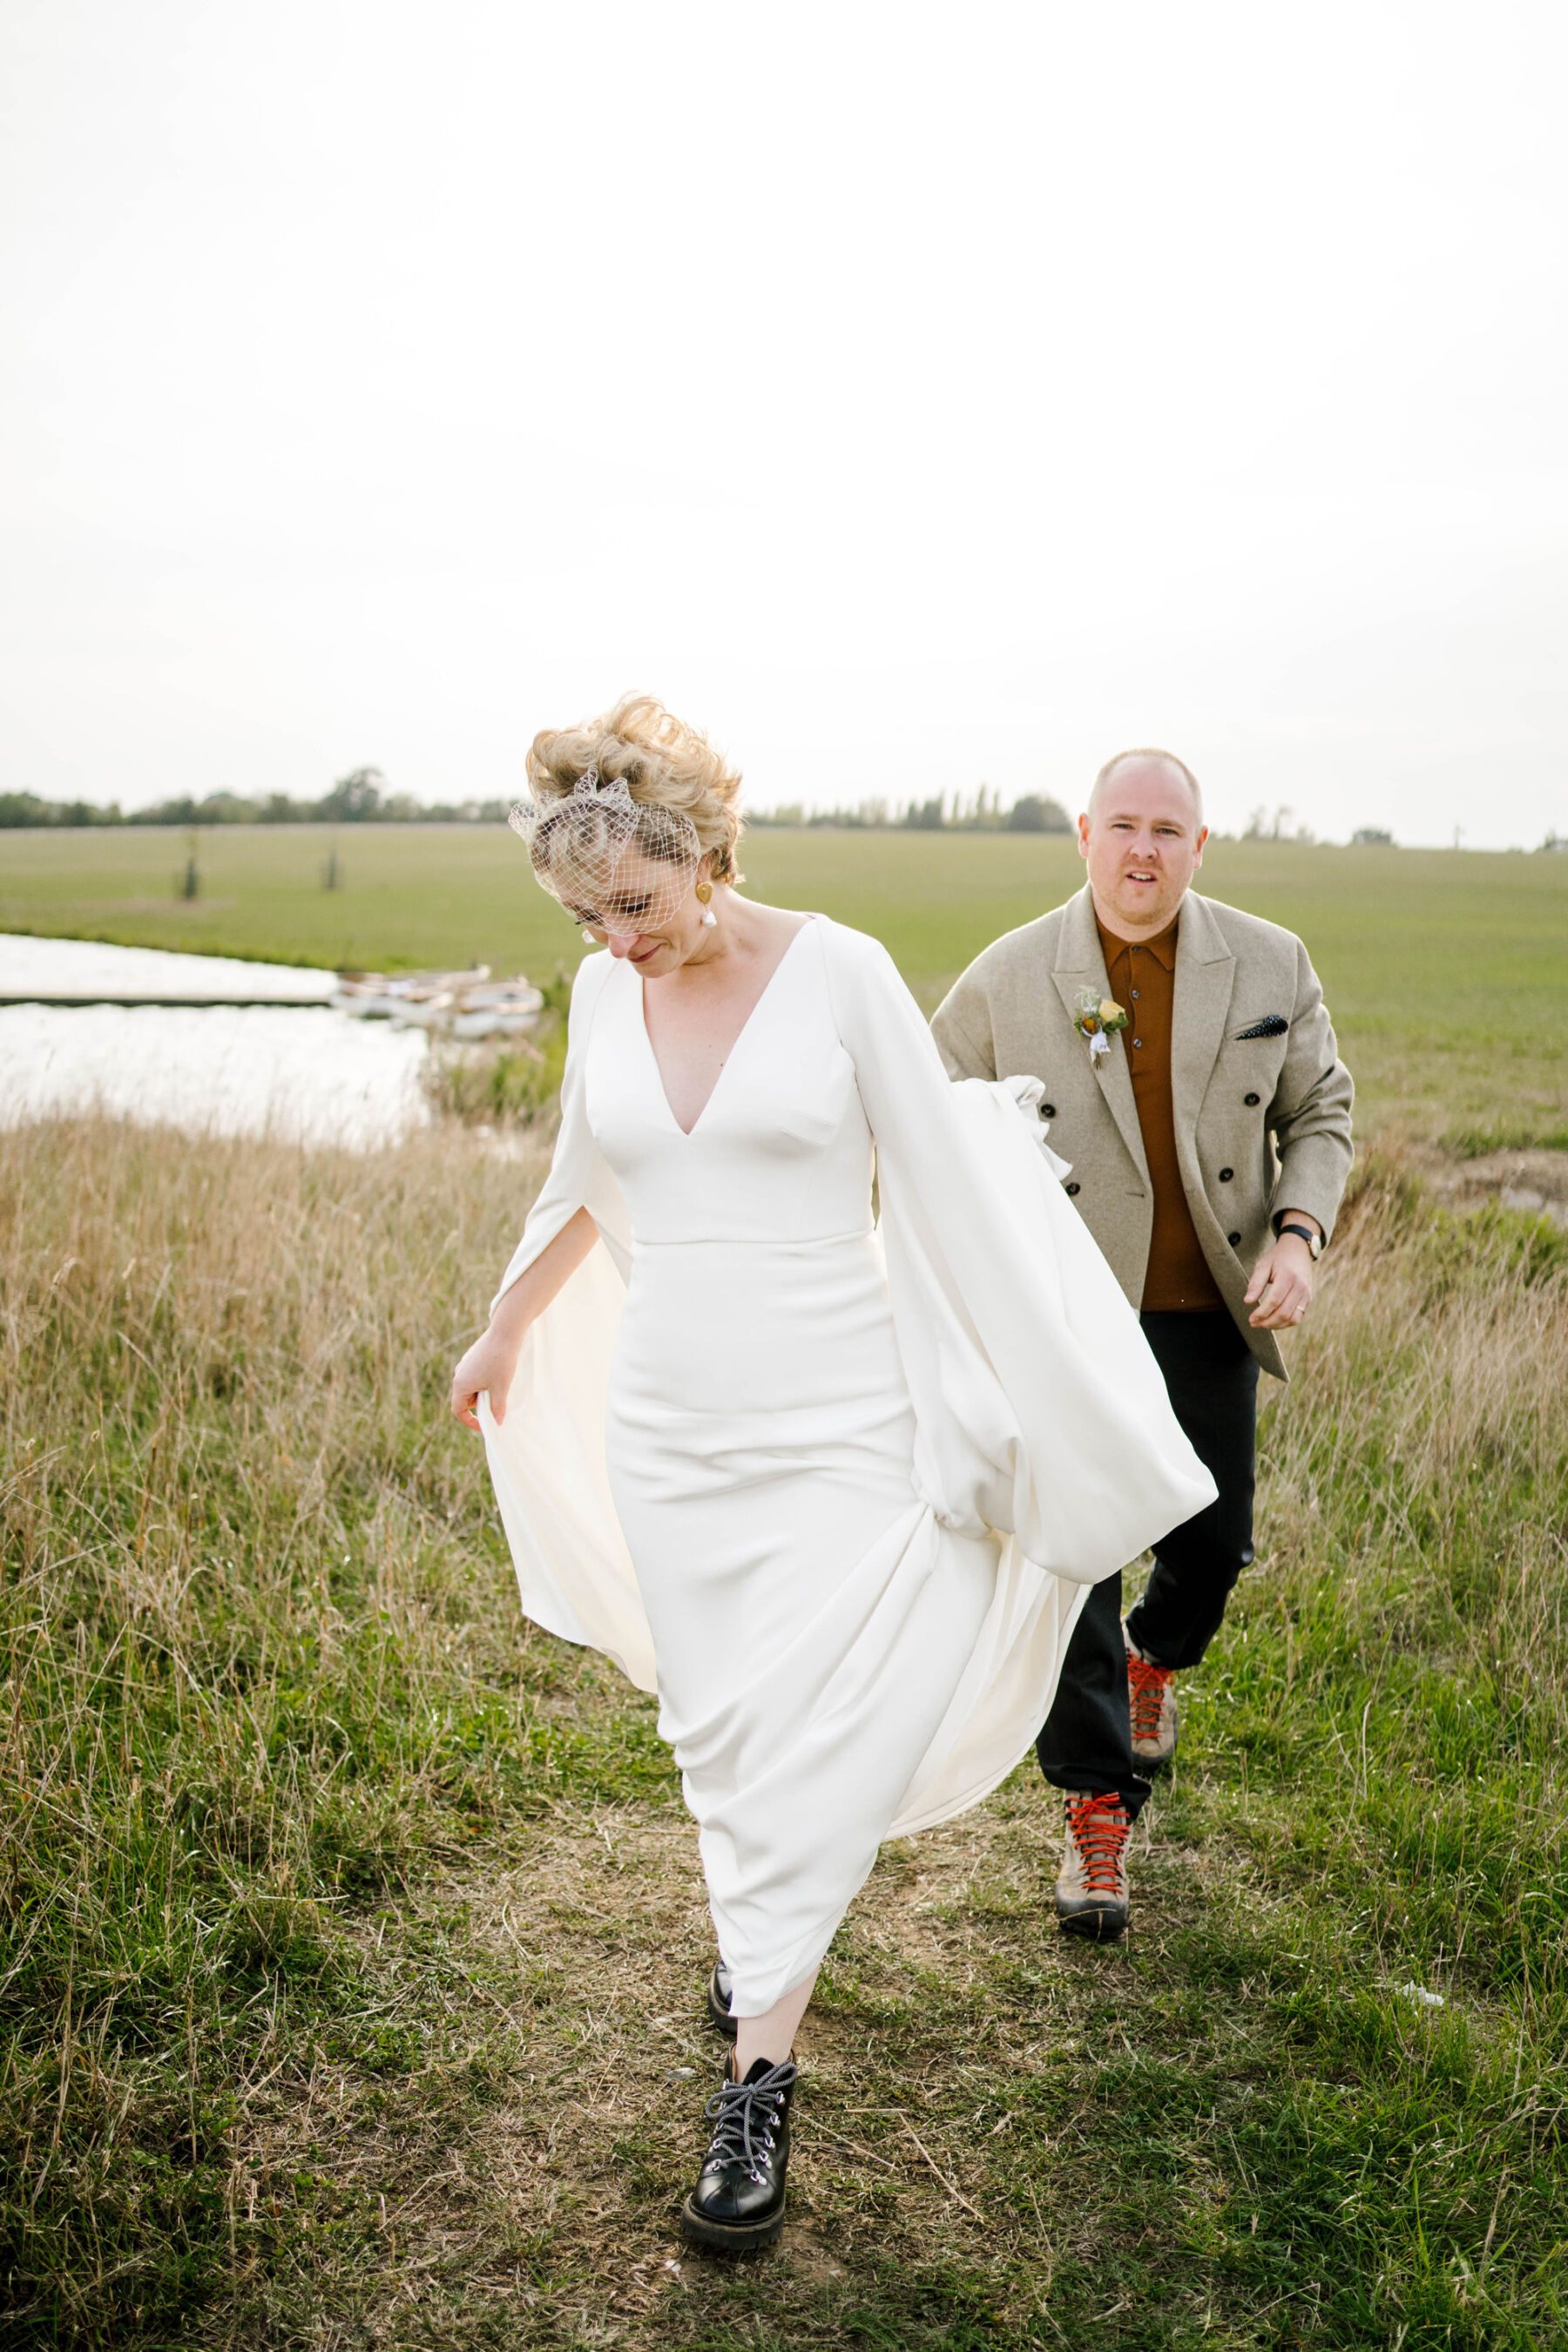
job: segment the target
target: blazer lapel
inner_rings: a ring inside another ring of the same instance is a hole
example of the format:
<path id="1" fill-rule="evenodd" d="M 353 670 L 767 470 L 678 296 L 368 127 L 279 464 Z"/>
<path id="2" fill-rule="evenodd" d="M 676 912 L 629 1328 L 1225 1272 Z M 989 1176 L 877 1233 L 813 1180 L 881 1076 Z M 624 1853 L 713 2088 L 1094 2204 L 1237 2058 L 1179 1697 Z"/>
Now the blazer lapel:
<path id="1" fill-rule="evenodd" d="M 1068 904 L 1058 938 L 1057 959 L 1052 976 L 1070 1022 L 1076 1019 L 1078 995 L 1084 987 L 1093 987 L 1100 997 L 1109 995 L 1110 984 L 1088 885 Z M 1125 1050 L 1119 1037 L 1112 1037 L 1109 1054 L 1093 1062 L 1097 1081 L 1126 1148 L 1146 1186 L 1151 1181 Z M 1089 1048 L 1074 1032 L 1075 1043 L 1088 1059 Z"/>
<path id="2" fill-rule="evenodd" d="M 1236 971 L 1235 960 L 1204 898 L 1189 892 L 1181 908 L 1174 972 L 1172 1065 L 1173 1104 L 1178 1150 L 1184 1160 L 1194 1160 L 1198 1115 L 1224 1040 Z M 1194 1160 L 1191 1175 L 1202 1190 L 1201 1173 Z"/>

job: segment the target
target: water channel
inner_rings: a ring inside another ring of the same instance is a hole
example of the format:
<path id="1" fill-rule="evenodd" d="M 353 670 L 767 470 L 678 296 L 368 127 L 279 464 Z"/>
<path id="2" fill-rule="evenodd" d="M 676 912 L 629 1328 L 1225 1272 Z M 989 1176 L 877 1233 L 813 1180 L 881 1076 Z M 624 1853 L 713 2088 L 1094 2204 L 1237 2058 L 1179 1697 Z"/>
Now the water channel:
<path id="1" fill-rule="evenodd" d="M 430 1110 L 420 1079 L 430 1043 L 423 1030 L 354 1018 L 331 1003 L 337 977 L 331 972 L 80 941 L 0 934 L 0 1124 L 95 1112 L 200 1134 L 272 1137 L 289 1142 L 372 1150 L 428 1122 Z"/>

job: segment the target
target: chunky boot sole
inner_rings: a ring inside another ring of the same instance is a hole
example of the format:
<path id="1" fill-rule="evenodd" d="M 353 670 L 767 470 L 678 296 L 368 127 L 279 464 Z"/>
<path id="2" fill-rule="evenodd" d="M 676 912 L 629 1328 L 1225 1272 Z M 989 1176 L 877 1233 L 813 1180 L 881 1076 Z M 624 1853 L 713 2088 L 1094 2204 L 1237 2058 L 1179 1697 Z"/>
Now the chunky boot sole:
<path id="1" fill-rule="evenodd" d="M 1060 1932 L 1102 1942 L 1119 1941 L 1127 1930 L 1130 1914 L 1127 1907 L 1119 1906 L 1090 1906 L 1081 1911 L 1057 1914 Z"/>
<path id="2" fill-rule="evenodd" d="M 707 1983 L 706 2002 L 710 2021 L 720 2032 L 731 2041 L 737 2040 L 738 2024 L 719 1989 L 719 1969 L 716 1964 Z"/>
<path id="3" fill-rule="evenodd" d="M 784 2218 L 784 2206 L 770 2219 L 744 2224 L 729 2225 L 713 2221 L 697 2211 L 689 2199 L 680 2211 L 679 2228 L 687 2239 L 719 2252 L 742 2252 L 773 2243 L 782 2232 Z"/>

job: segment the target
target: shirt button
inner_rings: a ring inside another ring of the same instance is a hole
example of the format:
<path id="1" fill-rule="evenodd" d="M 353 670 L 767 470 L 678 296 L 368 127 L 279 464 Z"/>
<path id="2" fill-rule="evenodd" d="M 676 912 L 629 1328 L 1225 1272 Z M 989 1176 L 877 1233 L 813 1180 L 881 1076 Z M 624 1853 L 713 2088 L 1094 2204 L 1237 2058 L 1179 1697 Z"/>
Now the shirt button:
<path id="1" fill-rule="evenodd" d="M 1238 1246 L 1242 1237 L 1239 1232 L 1236 1232 L 1227 1235 L 1227 1241 L 1230 1246 L 1235 1247 Z"/>
<path id="2" fill-rule="evenodd" d="M 1233 1180 L 1234 1171 L 1227 1167 L 1221 1169 L 1218 1172 L 1218 1181 L 1222 1182 L 1228 1182 Z"/>
<path id="3" fill-rule="evenodd" d="M 1077 1196 L 1080 1191 L 1080 1186 L 1078 1181 L 1074 1181 L 1068 1182 L 1065 1187 L 1066 1193 L 1069 1197 Z"/>
<path id="4" fill-rule="evenodd" d="M 1248 1092 L 1244 1098 L 1245 1106 L 1250 1108 L 1258 1107 L 1260 1100 L 1260 1096 L 1255 1092 Z"/>

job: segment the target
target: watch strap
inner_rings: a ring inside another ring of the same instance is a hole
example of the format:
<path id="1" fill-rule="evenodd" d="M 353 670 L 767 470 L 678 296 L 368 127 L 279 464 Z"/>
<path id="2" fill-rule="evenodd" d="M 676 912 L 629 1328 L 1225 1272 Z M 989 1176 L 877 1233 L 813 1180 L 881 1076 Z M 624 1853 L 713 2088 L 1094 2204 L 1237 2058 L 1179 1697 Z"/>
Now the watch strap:
<path id="1" fill-rule="evenodd" d="M 1307 1242 L 1310 1251 L 1314 1261 L 1321 1255 L 1324 1245 L 1321 1235 L 1314 1233 L 1303 1224 L 1286 1220 L 1279 1226 L 1279 1238 L 1289 1234 L 1296 1234 Z"/>

